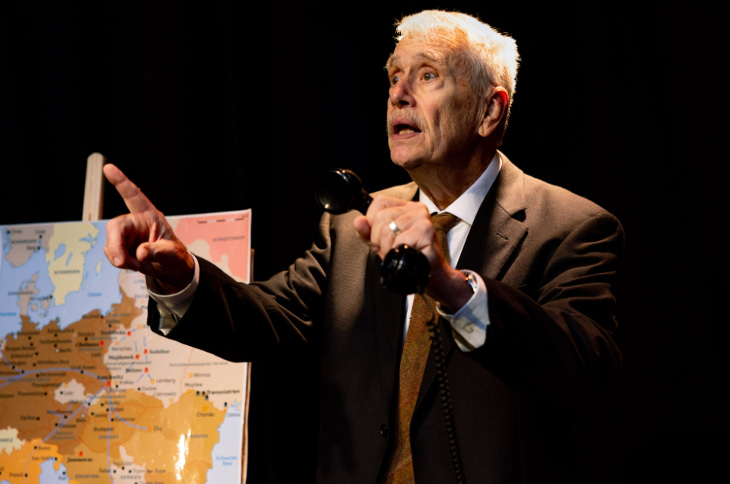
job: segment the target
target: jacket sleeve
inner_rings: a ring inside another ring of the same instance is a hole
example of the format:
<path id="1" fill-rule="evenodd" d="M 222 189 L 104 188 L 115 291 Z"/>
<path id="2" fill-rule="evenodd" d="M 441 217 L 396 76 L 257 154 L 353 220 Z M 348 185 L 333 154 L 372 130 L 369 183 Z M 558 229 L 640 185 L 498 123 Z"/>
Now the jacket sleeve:
<path id="1" fill-rule="evenodd" d="M 306 344 L 314 335 L 314 322 L 320 320 L 323 309 L 322 297 L 327 279 L 330 249 L 329 226 L 329 216 L 325 215 L 320 223 L 318 234 L 310 249 L 287 269 L 265 282 L 246 284 L 237 282 L 206 260 L 199 258 L 200 268 L 200 282 L 189 309 L 167 337 L 216 355 L 230 361 L 251 361 L 274 358 L 288 346 Z M 156 303 L 150 298 L 148 314 L 148 325 L 157 332 L 157 324 L 153 321 L 157 316 Z"/>
<path id="2" fill-rule="evenodd" d="M 621 353 L 614 339 L 617 328 L 614 289 L 617 276 L 619 257 L 623 249 L 624 239 L 623 229 L 616 218 L 604 211 L 584 220 L 554 243 L 546 243 L 541 249 L 541 255 L 533 261 L 532 274 L 523 286 L 515 287 L 493 279 L 485 279 L 488 295 L 489 324 L 486 344 L 471 355 L 503 381 L 516 388 L 561 403 L 581 403 L 597 391 L 615 383 L 620 379 Z"/>

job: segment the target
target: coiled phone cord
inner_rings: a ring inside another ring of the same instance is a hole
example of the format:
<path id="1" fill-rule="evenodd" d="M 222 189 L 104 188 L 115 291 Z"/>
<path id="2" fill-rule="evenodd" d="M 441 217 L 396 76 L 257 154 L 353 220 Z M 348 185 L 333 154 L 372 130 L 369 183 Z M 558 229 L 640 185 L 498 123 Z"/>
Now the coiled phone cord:
<path id="1" fill-rule="evenodd" d="M 448 446 L 452 463 L 452 466 L 457 484 L 466 484 L 458 443 L 453 415 L 453 408 L 444 352 L 443 341 L 440 328 L 438 327 L 436 314 L 429 299 L 422 294 L 418 294 L 424 298 L 429 306 L 431 306 L 434 316 L 427 324 L 429 330 L 432 343 L 431 348 L 434 354 L 434 358 L 436 369 L 439 395 L 445 426 Z"/>

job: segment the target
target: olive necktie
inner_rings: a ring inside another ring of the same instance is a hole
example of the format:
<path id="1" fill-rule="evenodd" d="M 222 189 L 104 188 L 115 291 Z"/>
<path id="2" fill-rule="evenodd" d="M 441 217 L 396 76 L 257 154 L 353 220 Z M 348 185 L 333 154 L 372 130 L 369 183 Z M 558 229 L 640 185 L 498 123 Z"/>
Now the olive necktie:
<path id="1" fill-rule="evenodd" d="M 426 325 L 437 317 L 434 301 L 423 294 L 416 294 L 411 312 L 409 328 L 406 337 L 400 364 L 399 377 L 398 417 L 393 450 L 391 454 L 390 465 L 385 482 L 389 484 L 414 483 L 414 477 L 409 430 L 431 343 L 430 335 Z M 458 222 L 460 218 L 448 213 L 444 213 L 431 216 L 437 237 L 447 262 L 450 263 L 450 257 L 447 241 L 447 234 Z"/>

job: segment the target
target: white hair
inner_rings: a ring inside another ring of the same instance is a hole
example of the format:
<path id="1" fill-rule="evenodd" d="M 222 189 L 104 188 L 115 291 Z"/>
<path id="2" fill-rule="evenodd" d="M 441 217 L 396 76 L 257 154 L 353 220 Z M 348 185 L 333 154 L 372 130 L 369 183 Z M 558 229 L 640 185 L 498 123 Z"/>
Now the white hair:
<path id="1" fill-rule="evenodd" d="M 493 87 L 502 86 L 507 92 L 511 106 L 515 89 L 519 58 L 516 43 L 512 37 L 502 34 L 476 18 L 463 13 L 434 10 L 428 10 L 405 17 L 396 24 L 397 38 L 398 43 L 404 39 L 434 41 L 443 43 L 455 49 L 460 47 L 465 57 L 465 67 L 469 74 L 472 88 L 477 96 L 485 96 Z"/>

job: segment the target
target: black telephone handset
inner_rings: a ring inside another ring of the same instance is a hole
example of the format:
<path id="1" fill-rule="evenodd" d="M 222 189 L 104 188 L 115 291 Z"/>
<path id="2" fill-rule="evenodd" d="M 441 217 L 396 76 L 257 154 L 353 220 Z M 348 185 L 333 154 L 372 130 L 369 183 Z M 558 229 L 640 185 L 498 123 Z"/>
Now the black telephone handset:
<path id="1" fill-rule="evenodd" d="M 423 294 L 430 276 L 430 265 L 425 256 L 415 249 L 406 245 L 402 245 L 390 251 L 382 262 L 380 272 L 380 282 L 387 289 L 402 295 L 417 293 Z M 328 171 L 323 175 L 316 191 L 316 200 L 322 209 L 333 214 L 342 214 L 355 209 L 365 214 L 373 199 L 363 188 L 361 179 L 351 170 L 335 168 Z M 465 478 L 454 426 L 450 390 L 445 365 L 444 351 L 441 334 L 435 319 L 428 324 L 432 337 L 432 350 L 435 355 L 438 385 L 453 469 L 457 483 L 464 484 Z"/>
<path id="2" fill-rule="evenodd" d="M 424 255 L 408 245 L 401 245 L 391 250 L 382 261 L 380 270 L 381 282 L 387 289 L 402 295 L 423 292 L 428 282 L 430 274 L 430 264 Z M 368 208 L 373 199 L 363 188 L 361 179 L 351 170 L 335 168 L 328 171 L 323 175 L 316 191 L 316 200 L 322 209 L 333 214 L 342 214 L 354 209 L 364 214 Z"/>

